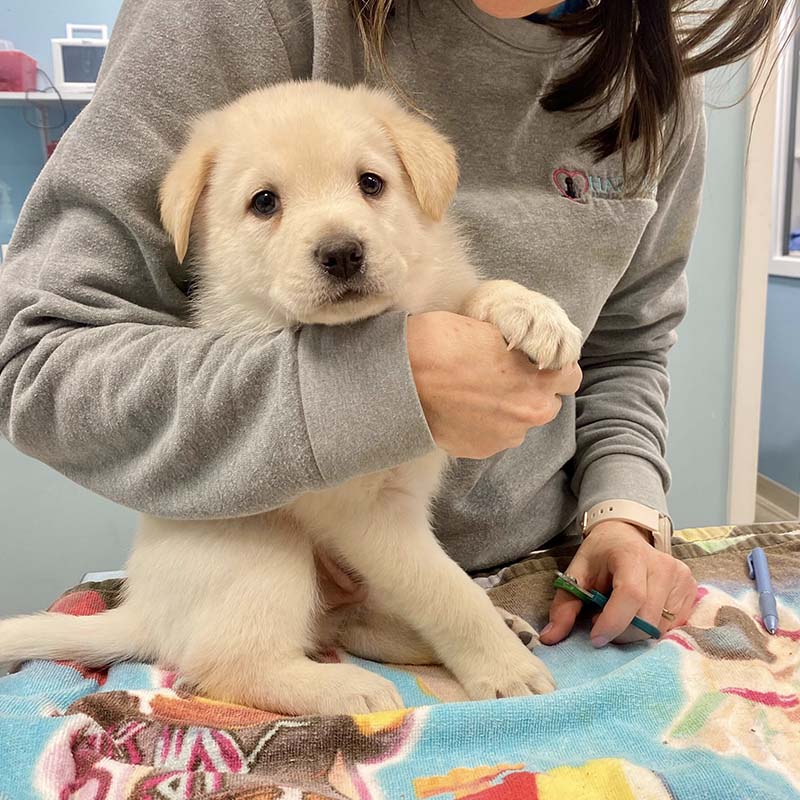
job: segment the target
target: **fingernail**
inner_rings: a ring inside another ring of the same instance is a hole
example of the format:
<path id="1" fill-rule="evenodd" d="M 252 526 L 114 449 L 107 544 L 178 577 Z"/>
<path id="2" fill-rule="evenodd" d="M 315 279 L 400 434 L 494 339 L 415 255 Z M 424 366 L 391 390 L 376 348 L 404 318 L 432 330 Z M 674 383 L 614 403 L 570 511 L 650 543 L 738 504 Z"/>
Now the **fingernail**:
<path id="1" fill-rule="evenodd" d="M 552 630 L 553 626 L 553 624 L 552 623 L 548 623 L 540 632 L 540 636 L 544 636 L 548 634 L 548 632 Z"/>
<path id="2" fill-rule="evenodd" d="M 596 648 L 601 648 L 607 645 L 610 639 L 600 636 L 602 637 L 595 637 L 591 639 L 592 645 Z"/>

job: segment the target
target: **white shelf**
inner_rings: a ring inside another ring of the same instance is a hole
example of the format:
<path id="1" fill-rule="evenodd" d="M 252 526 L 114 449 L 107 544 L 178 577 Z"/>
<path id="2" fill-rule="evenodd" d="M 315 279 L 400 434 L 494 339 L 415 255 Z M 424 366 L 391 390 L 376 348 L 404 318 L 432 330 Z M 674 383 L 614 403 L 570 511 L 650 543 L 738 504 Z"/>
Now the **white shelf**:
<path id="1" fill-rule="evenodd" d="M 31 92 L 27 94 L 20 92 L 0 92 L 0 105 L 18 105 L 28 101 L 38 105 L 43 104 L 59 104 L 59 98 L 54 92 Z M 64 93 L 61 97 L 64 103 L 88 103 L 93 97 L 93 93 L 74 93 L 68 94 Z"/>

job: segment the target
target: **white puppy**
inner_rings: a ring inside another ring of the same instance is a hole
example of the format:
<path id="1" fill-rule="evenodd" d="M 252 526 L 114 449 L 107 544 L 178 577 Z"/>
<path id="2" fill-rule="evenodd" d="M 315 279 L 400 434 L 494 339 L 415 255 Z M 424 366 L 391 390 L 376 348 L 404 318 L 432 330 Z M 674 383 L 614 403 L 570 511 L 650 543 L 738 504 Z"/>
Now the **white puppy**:
<path id="1" fill-rule="evenodd" d="M 123 658 L 149 659 L 178 667 L 185 680 L 209 697 L 294 714 L 364 712 L 398 707 L 402 701 L 389 681 L 352 665 L 320 663 L 310 658 L 333 632 L 338 643 L 363 656 L 401 662 L 436 661 L 448 667 L 474 700 L 553 690 L 552 677 L 505 623 L 483 591 L 443 552 L 431 531 L 429 507 L 449 457 L 438 451 L 390 470 L 355 478 L 335 488 L 301 495 L 288 506 L 253 517 L 212 521 L 179 521 L 144 517 L 130 561 L 123 604 L 93 618 L 44 613 L 0 622 L 0 660 L 67 658 L 98 666 Z M 559 367 L 578 359 L 581 336 L 555 301 L 509 281 L 480 281 L 446 212 L 457 187 L 457 164 L 452 146 L 425 121 L 404 111 L 386 94 L 360 87 L 347 89 L 315 82 L 276 85 L 247 95 L 199 119 L 161 189 L 162 218 L 182 261 L 187 255 L 191 227 L 198 286 L 194 316 L 197 324 L 228 332 L 263 334 L 305 324 L 337 325 L 398 309 L 412 313 L 445 309 L 494 323 L 508 341 L 544 367 Z M 365 608 L 331 614 L 321 605 L 313 552 L 325 552 L 363 577 L 370 595 Z"/>

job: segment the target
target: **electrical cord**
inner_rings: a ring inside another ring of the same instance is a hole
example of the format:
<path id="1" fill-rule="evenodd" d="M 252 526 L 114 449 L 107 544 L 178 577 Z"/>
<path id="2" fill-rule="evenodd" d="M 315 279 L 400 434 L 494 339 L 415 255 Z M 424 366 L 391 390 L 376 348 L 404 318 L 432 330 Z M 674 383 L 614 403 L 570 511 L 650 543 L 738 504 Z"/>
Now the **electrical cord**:
<path id="1" fill-rule="evenodd" d="M 30 98 L 30 91 L 25 91 L 25 98 L 26 104 L 23 108 L 23 117 L 26 124 L 35 129 L 48 131 L 66 128 L 67 122 L 67 112 L 62 95 L 46 72 L 42 68 L 37 68 L 37 73 L 44 77 L 50 88 L 58 97 L 61 114 L 61 120 L 56 124 L 41 124 L 31 120 L 28 114 L 29 105 L 37 109 L 38 107 L 35 100 Z"/>

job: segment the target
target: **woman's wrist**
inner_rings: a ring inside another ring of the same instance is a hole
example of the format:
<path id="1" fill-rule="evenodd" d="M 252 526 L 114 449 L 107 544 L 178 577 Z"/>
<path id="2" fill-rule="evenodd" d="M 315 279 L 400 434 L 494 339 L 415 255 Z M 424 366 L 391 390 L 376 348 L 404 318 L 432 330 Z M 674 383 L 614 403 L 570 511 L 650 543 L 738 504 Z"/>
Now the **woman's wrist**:
<path id="1" fill-rule="evenodd" d="M 617 533 L 627 530 L 631 535 L 635 534 L 644 539 L 648 544 L 652 544 L 652 533 L 645 529 L 625 521 L 609 519 L 596 524 L 587 535 L 587 537 L 603 536 L 603 532 L 613 531 Z"/>

